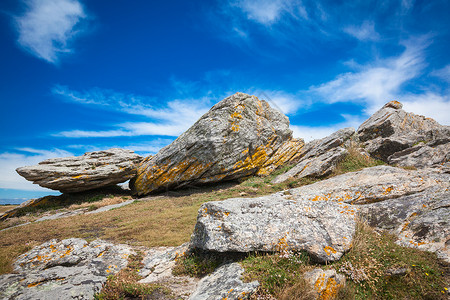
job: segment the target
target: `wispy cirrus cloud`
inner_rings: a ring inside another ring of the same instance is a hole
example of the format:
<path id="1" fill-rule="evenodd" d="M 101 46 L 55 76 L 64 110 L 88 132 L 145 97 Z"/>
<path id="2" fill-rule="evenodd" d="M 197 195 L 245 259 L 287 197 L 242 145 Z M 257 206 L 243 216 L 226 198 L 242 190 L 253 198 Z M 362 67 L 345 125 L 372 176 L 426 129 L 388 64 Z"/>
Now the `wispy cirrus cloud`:
<path id="1" fill-rule="evenodd" d="M 376 41 L 380 39 L 380 35 L 376 32 L 375 27 L 375 23 L 372 21 L 366 20 L 365 19 L 361 25 L 350 25 L 344 28 L 343 31 L 359 40 L 364 41 Z"/>
<path id="2" fill-rule="evenodd" d="M 15 18 L 15 21 L 18 33 L 18 42 L 21 47 L 35 56 L 50 63 L 57 63 L 61 55 L 73 52 L 71 43 L 75 37 L 81 33 L 81 29 L 77 26 L 86 19 L 87 15 L 81 3 L 77 0 L 23 0 L 27 8 L 24 14 Z"/>
<path id="3" fill-rule="evenodd" d="M 60 96 L 66 101 L 70 101 L 86 105 L 97 106 L 112 110 L 119 111 L 127 114 L 148 117 L 151 122 L 129 122 L 112 125 L 113 129 L 97 131 L 89 130 L 77 130 L 64 131 L 54 134 L 54 136 L 73 138 L 135 136 L 149 135 L 162 136 L 177 136 L 186 130 L 200 118 L 203 114 L 207 112 L 211 105 L 211 99 L 206 96 L 198 99 L 189 98 L 172 100 L 163 105 L 156 105 L 155 99 L 147 97 L 121 93 L 110 90 L 94 89 L 82 92 L 70 90 L 67 86 L 55 86 L 52 90 L 53 94 Z"/>

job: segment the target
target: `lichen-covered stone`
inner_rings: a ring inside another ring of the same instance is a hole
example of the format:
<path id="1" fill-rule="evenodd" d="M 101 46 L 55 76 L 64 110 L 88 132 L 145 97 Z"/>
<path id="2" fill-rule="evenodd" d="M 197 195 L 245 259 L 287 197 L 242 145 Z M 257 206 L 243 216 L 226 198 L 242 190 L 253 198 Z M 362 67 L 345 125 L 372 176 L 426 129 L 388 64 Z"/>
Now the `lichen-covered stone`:
<path id="1" fill-rule="evenodd" d="M 434 146 L 432 143 L 426 144 L 421 143 L 413 147 L 395 153 L 391 155 L 388 159 L 390 164 L 402 166 L 411 166 L 419 168 L 432 167 L 439 167 L 449 162 L 450 162 L 450 142 Z"/>
<path id="2" fill-rule="evenodd" d="M 345 157 L 349 153 L 346 149 L 341 147 L 337 147 L 322 154 L 318 156 L 304 159 L 294 167 L 288 171 L 276 177 L 273 181 L 271 182 L 275 184 L 283 182 L 289 179 L 295 178 L 299 179 L 305 177 L 320 177 L 328 175 L 333 171 L 337 163 Z"/>
<path id="3" fill-rule="evenodd" d="M 22 176 L 28 180 L 43 187 L 67 193 L 81 192 L 113 185 L 124 182 L 135 176 L 137 165 L 142 159 L 142 157 L 129 150 L 114 148 L 109 150 L 89 152 L 81 156 L 73 157 L 55 158 L 42 161 L 37 165 L 18 168 L 16 171 Z"/>
<path id="4" fill-rule="evenodd" d="M 76 238 L 60 241 L 52 240 L 34 248 L 18 258 L 14 264 L 15 274 L 0 275 L 0 298 L 7 299 L 92 299 L 95 293 L 99 292 L 107 277 L 116 273 L 127 265 L 129 255 L 134 253 L 130 247 L 125 245 L 114 245 L 104 241 L 98 240 L 88 243 L 84 240 Z"/>
<path id="5" fill-rule="evenodd" d="M 309 272 L 306 272 L 303 276 L 306 281 L 311 285 L 316 294 L 316 299 L 325 300 L 329 300 L 336 299 L 339 289 L 345 286 L 345 276 L 337 273 L 334 269 L 327 270 L 325 271 L 319 268 L 317 268 Z"/>
<path id="6" fill-rule="evenodd" d="M 401 109 L 402 105 L 396 101 L 391 101 L 385 105 L 375 113 L 358 128 L 357 135 L 359 139 L 363 144 L 366 150 L 374 157 L 382 160 L 388 162 L 391 155 L 409 148 L 420 142 L 441 144 L 450 142 L 450 127 L 441 125 L 433 119 L 411 113 L 408 113 Z"/>
<path id="7" fill-rule="evenodd" d="M 314 201 L 330 201 L 343 202 L 351 204 L 366 204 L 374 202 L 378 202 L 424 191 L 431 188 L 438 187 L 445 190 L 450 187 L 450 182 L 441 174 L 427 170 L 414 171 L 388 166 L 375 166 L 377 167 L 366 168 L 360 171 L 343 174 L 312 184 L 288 190 L 293 195 L 298 199 Z"/>
<path id="8" fill-rule="evenodd" d="M 354 128 L 349 127 L 345 128 L 339 130 L 324 138 L 320 139 L 314 140 L 306 144 L 303 150 L 301 159 L 303 160 L 316 157 L 321 155 L 332 149 L 343 146 L 354 136 L 355 132 Z"/>
<path id="9" fill-rule="evenodd" d="M 266 163 L 277 153 L 277 149 L 292 139 L 292 132 L 288 127 L 290 122 L 286 116 L 270 107 L 268 103 L 253 96 L 241 93 L 237 93 L 216 104 L 189 129 L 176 139 L 173 143 L 162 149 L 154 156 L 144 161 L 140 166 L 136 177 L 130 182 L 130 186 L 136 195 L 144 195 L 151 192 L 174 188 L 191 184 L 202 184 L 234 179 L 256 174 L 262 167 L 269 168 Z M 285 159 L 277 159 L 278 164 L 283 163 Z"/>
<path id="10" fill-rule="evenodd" d="M 222 201 L 204 203 L 199 210 L 197 221 L 191 240 L 191 247 L 211 251 L 226 252 L 279 251 L 292 250 L 296 251 L 305 250 L 318 261 L 323 262 L 338 260 L 344 252 L 350 249 L 355 226 L 355 211 L 352 205 L 330 201 L 315 201 L 301 200 L 294 196 L 281 193 L 250 199 L 230 199 Z"/>
<path id="11" fill-rule="evenodd" d="M 368 224 L 374 227 L 387 230 L 394 234 L 398 237 L 398 243 L 403 246 L 412 247 L 427 251 L 436 252 L 438 256 L 450 264 L 450 192 L 448 188 L 443 188 L 437 185 L 434 187 L 430 188 L 423 192 L 403 196 L 398 198 L 361 206 L 358 213 L 360 217 L 368 222 Z M 442 174 L 442 180 L 450 181 L 450 176 L 447 174 Z"/>
<path id="12" fill-rule="evenodd" d="M 221 266 L 211 274 L 205 277 L 200 281 L 196 290 L 189 298 L 189 300 L 208 300 L 225 299 L 229 300 L 248 299 L 256 290 L 259 285 L 260 284 L 256 281 L 245 283 L 241 280 L 244 269 L 237 263 L 232 263 Z"/>

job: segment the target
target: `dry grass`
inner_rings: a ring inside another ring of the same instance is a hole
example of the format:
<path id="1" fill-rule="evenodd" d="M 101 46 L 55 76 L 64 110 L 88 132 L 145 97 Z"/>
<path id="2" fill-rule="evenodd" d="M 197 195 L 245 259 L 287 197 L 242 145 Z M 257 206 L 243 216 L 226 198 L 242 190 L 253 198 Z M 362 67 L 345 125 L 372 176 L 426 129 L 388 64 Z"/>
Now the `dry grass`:
<path id="1" fill-rule="evenodd" d="M 1 214 L 7 211 L 16 207 L 18 206 L 16 205 L 0 205 L 0 214 Z"/>

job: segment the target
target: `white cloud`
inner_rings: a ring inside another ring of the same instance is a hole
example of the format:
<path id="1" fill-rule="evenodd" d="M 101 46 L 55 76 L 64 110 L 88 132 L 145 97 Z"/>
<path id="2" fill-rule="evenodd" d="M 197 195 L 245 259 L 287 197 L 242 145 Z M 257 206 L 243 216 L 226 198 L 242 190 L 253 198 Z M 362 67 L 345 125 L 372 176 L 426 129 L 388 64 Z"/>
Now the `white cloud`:
<path id="1" fill-rule="evenodd" d="M 359 26 L 355 25 L 352 25 L 344 28 L 344 32 L 362 41 L 374 41 L 379 40 L 380 36 L 379 35 L 375 30 L 375 26 L 374 22 L 373 22 L 366 20 Z"/>
<path id="2" fill-rule="evenodd" d="M 22 47 L 34 55 L 51 63 L 56 63 L 60 55 L 64 53 L 69 53 L 73 51 L 69 44 L 79 32 L 75 29 L 77 24 L 83 19 L 87 17 L 82 6 L 78 0 L 24 0 L 27 5 L 27 10 L 23 16 L 16 17 L 15 19 L 19 35 L 18 42 Z"/>
<path id="3" fill-rule="evenodd" d="M 385 103 L 396 98 L 402 94 L 402 86 L 410 80 L 419 76 L 425 67 L 424 49 L 427 43 L 423 38 L 405 43 L 405 51 L 399 56 L 376 61 L 375 63 L 364 66 L 360 66 L 358 72 L 351 72 L 338 75 L 335 79 L 320 85 L 311 87 L 307 93 L 311 95 L 318 96 L 324 102 L 332 103 L 341 102 L 353 102 L 367 104 L 367 113 L 373 113 Z"/>
<path id="4" fill-rule="evenodd" d="M 432 72 L 431 73 L 432 76 L 435 76 L 440 78 L 450 83 L 450 65 L 448 65 L 440 69 L 436 70 Z"/>
<path id="5" fill-rule="evenodd" d="M 8 153 L 10 152 L 0 153 L 0 165 L 2 166 L 0 169 L 0 188 L 34 191 L 49 191 L 48 189 L 42 188 L 40 186 L 33 184 L 22 177 L 15 171 L 16 168 L 26 166 L 34 165 L 46 159 L 60 157 L 71 156 L 71 153 L 60 149 L 44 150 L 29 148 L 19 148 L 18 151 L 23 153 Z"/>
<path id="6" fill-rule="evenodd" d="M 62 86 L 56 86 L 52 91 L 66 100 L 89 105 L 95 105 L 122 112 L 133 115 L 138 115 L 150 118 L 154 122 L 130 122 L 114 125 L 114 129 L 102 131 L 73 130 L 56 133 L 55 136 L 75 138 L 86 137 L 110 137 L 151 135 L 172 136 L 177 136 L 188 129 L 192 125 L 205 113 L 211 108 L 211 100 L 207 97 L 202 97 L 198 99 L 176 99 L 168 102 L 165 106 L 155 107 L 148 103 L 156 102 L 151 98 L 119 93 L 109 90 L 94 89 L 86 92 L 80 92 L 74 91 Z"/>
<path id="7" fill-rule="evenodd" d="M 412 94 L 408 94 L 398 97 L 399 101 L 403 103 L 404 105 L 403 109 L 409 112 L 433 118 L 441 124 L 446 125 L 450 125 L 450 96 L 442 96 L 432 92 L 427 92 L 425 93 L 416 95 Z"/>

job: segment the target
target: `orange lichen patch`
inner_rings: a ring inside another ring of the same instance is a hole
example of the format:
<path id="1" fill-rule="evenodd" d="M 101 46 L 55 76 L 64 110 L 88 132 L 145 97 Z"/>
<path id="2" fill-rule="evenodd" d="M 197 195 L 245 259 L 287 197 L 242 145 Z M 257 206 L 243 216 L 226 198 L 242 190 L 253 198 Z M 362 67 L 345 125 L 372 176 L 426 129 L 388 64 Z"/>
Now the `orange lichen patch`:
<path id="1" fill-rule="evenodd" d="M 97 257 L 99 257 L 103 256 L 106 251 L 103 251 L 99 253 Z"/>
<path id="2" fill-rule="evenodd" d="M 33 282 L 35 283 L 31 283 L 26 286 L 29 288 L 30 288 L 38 286 L 39 285 L 43 283 L 41 282 Z"/>
<path id="3" fill-rule="evenodd" d="M 415 212 L 413 213 L 408 217 L 411 218 L 417 216 L 417 213 Z"/>
<path id="4" fill-rule="evenodd" d="M 425 208 L 428 207 L 424 204 L 422 205 L 424 209 Z"/>
<path id="5" fill-rule="evenodd" d="M 276 245 L 276 251 L 282 252 L 288 250 L 289 246 L 287 242 L 287 233 L 283 238 L 279 239 L 278 243 Z"/>
<path id="6" fill-rule="evenodd" d="M 87 175 L 83 175 L 85 174 L 82 175 L 72 176 L 73 179 L 77 179 L 85 177 L 86 178 L 89 176 Z"/>
<path id="7" fill-rule="evenodd" d="M 392 186 L 390 187 L 385 188 L 383 193 L 382 194 L 384 195 L 388 195 L 391 191 L 392 193 L 393 187 Z"/>
<path id="8" fill-rule="evenodd" d="M 305 145 L 303 139 L 290 139 L 280 146 L 276 151 L 263 165 L 257 173 L 257 175 L 268 175 L 277 168 L 287 163 L 292 161 L 296 161 L 302 154 L 302 150 Z"/>
<path id="9" fill-rule="evenodd" d="M 223 212 L 225 216 L 229 216 L 230 212 Z"/>
<path id="10" fill-rule="evenodd" d="M 323 290 L 325 282 L 325 274 L 321 274 L 316 281 L 314 285 L 314 289 L 319 293 Z"/>
<path id="11" fill-rule="evenodd" d="M 401 231 L 405 231 L 406 229 L 410 223 L 411 222 L 406 222 L 402 227 Z"/>
<path id="12" fill-rule="evenodd" d="M 323 248 L 327 255 L 330 256 L 331 254 L 332 252 L 333 254 L 337 252 L 335 249 L 330 246 L 326 246 Z"/>
<path id="13" fill-rule="evenodd" d="M 338 284 L 334 278 L 329 278 L 326 285 L 325 289 L 322 292 L 319 297 L 320 300 L 328 300 L 335 299 L 336 295 L 337 297 L 338 287 L 339 286 Z"/>

